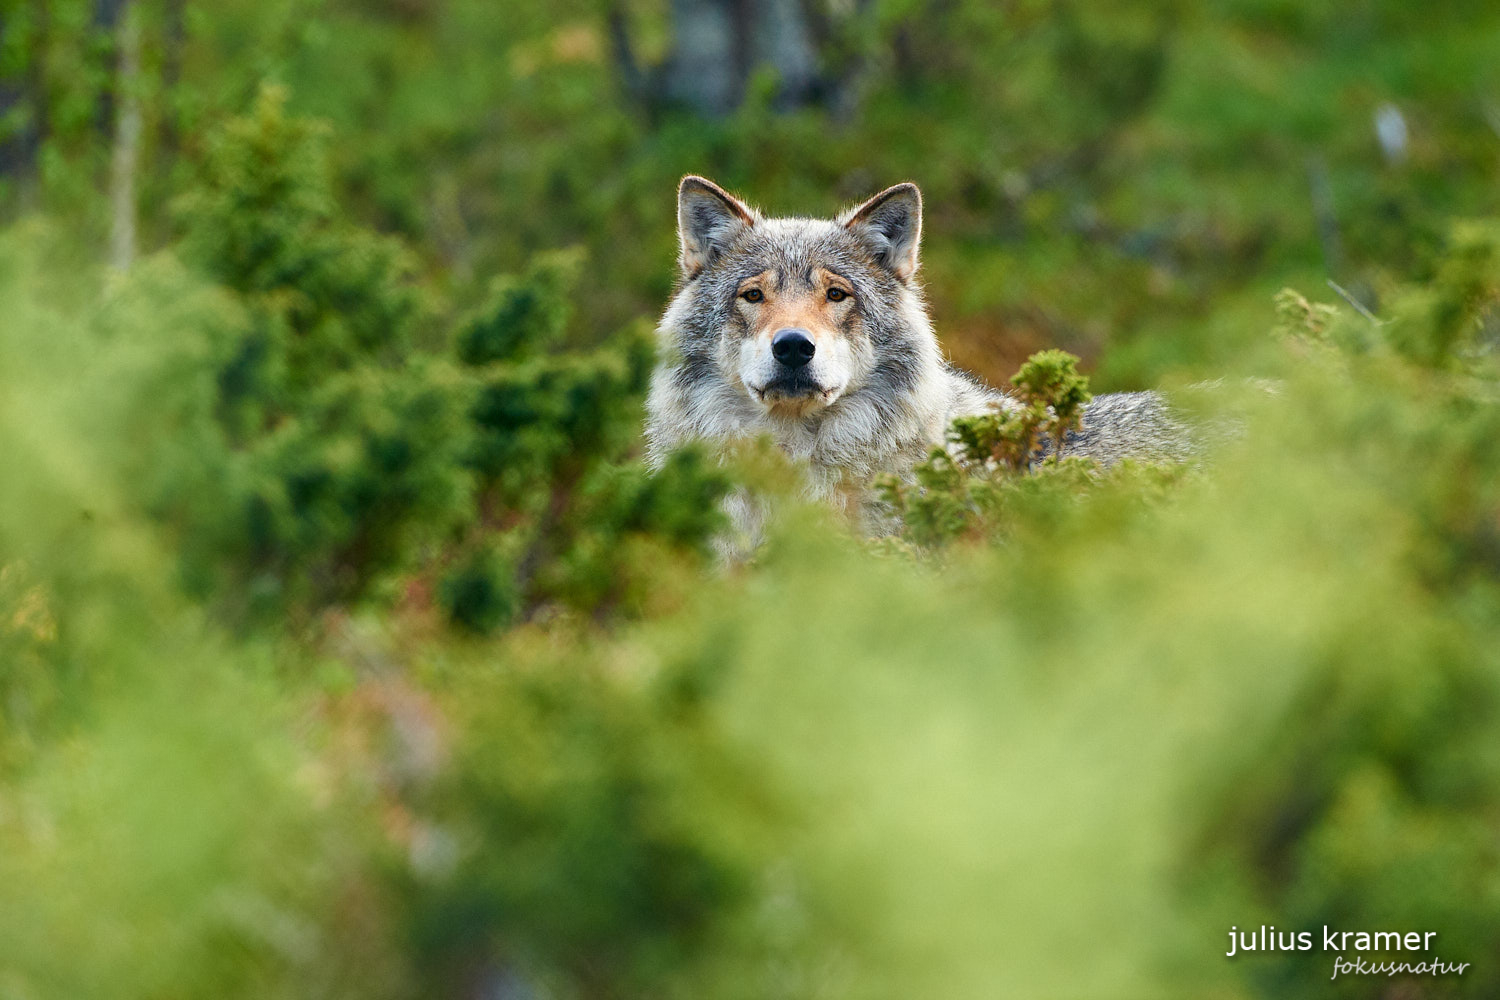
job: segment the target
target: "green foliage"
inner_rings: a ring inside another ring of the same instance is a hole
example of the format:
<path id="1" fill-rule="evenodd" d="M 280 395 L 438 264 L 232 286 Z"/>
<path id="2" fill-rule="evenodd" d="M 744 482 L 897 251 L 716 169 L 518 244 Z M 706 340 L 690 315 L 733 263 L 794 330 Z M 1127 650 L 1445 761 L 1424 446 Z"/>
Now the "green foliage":
<path id="1" fill-rule="evenodd" d="M 963 456 L 977 462 L 993 462 L 1005 469 L 1024 472 L 1031 466 L 1037 451 L 1040 426 L 1047 416 L 1044 408 L 1026 406 L 1013 409 L 997 405 L 990 414 L 956 418 L 950 428 L 951 442 L 959 447 Z"/>
<path id="2" fill-rule="evenodd" d="M 570 309 L 570 295 L 582 262 L 576 253 L 555 253 L 534 257 L 525 275 L 501 277 L 494 283 L 487 303 L 460 326 L 457 335 L 459 357 L 466 365 L 481 365 L 498 361 L 516 361 L 554 347 L 565 329 Z"/>
<path id="3" fill-rule="evenodd" d="M 475 384 L 469 463 L 476 473 L 484 526 L 503 528 L 516 556 L 514 587 L 520 609 L 529 615 L 550 603 L 600 614 L 622 606 L 637 608 L 651 588 L 643 567 L 662 573 L 666 561 L 701 552 L 721 523 L 717 503 L 730 487 L 729 477 L 689 452 L 673 458 L 654 477 L 637 463 L 625 464 L 638 432 L 640 404 L 655 356 L 652 333 L 640 323 L 593 352 L 545 353 L 558 340 L 573 290 L 576 257 L 557 255 L 541 258 L 525 275 L 498 281 L 492 303 L 460 327 L 458 350 Z M 452 590 L 444 600 L 455 619 L 465 621 Z"/>
<path id="4" fill-rule="evenodd" d="M 475 400 L 470 410 L 473 439 L 467 462 L 477 472 L 481 523 L 488 531 L 499 527 L 517 552 L 515 590 L 527 615 L 550 603 L 601 614 L 622 605 L 634 606 L 650 588 L 640 570 L 652 561 L 631 547 L 632 540 L 652 539 L 656 559 L 672 560 L 701 554 L 719 524 L 718 501 L 731 487 L 727 475 L 689 454 L 676 457 L 653 478 L 637 463 L 624 464 L 637 436 L 641 400 L 654 356 L 650 332 L 639 325 L 592 352 L 553 354 L 473 365 Z M 548 265 L 510 284 L 509 297 L 533 301 L 538 314 L 559 315 L 558 298 L 571 294 Z"/>
<path id="5" fill-rule="evenodd" d="M 686 448 L 672 454 L 659 469 L 649 473 L 639 465 L 601 467 L 598 478 L 587 488 L 583 518 L 602 530 L 615 534 L 629 531 L 646 532 L 683 545 L 697 544 L 725 526 L 718 502 L 730 488 L 732 478 L 694 448 Z"/>
<path id="6" fill-rule="evenodd" d="M 1062 455 L 1065 434 L 1080 427 L 1083 408 L 1092 397 L 1088 389 L 1087 378 L 1076 372 L 1078 357 L 1056 349 L 1037 353 L 1030 357 L 1011 380 L 1019 400 L 1028 410 L 1042 408 L 1044 419 L 1038 427 L 1052 439 L 1055 456 Z"/>
<path id="7" fill-rule="evenodd" d="M 604 992 L 646 995 L 708 938 L 716 923 L 746 896 L 744 865 L 732 842 L 715 839 L 708 809 L 734 795 L 712 784 L 728 775 L 725 756 L 686 719 L 665 717 L 657 686 L 598 675 L 579 663 L 558 662 L 532 648 L 528 668 L 460 682 L 467 703 L 454 709 L 462 737 L 444 777 L 420 797 L 423 816 L 452 843 L 434 870 L 413 872 L 411 928 L 417 960 L 436 997 L 462 984 L 478 967 L 492 975 L 584 997 Z"/>
<path id="8" fill-rule="evenodd" d="M 983 534 L 1003 527 L 1003 513 L 1018 478 L 1045 476 L 1076 491 L 1085 490 L 1098 475 L 1094 462 L 1063 458 L 1068 433 L 1080 430 L 1084 408 L 1091 398 L 1087 378 L 1076 371 L 1078 357 L 1056 349 L 1039 352 L 1026 361 L 1011 380 L 1014 391 L 1005 405 L 995 405 L 992 413 L 954 419 L 948 435 L 960 458 L 939 447 L 914 470 L 915 483 L 907 484 L 888 474 L 877 483 L 879 493 L 913 543 L 923 548 L 935 548 L 966 533 Z M 1042 451 L 1050 451 L 1050 458 L 1040 459 Z"/>
<path id="9" fill-rule="evenodd" d="M 1340 316 L 1336 306 L 1324 303 L 1313 303 L 1294 289 L 1284 288 L 1275 297 L 1276 322 L 1275 331 L 1279 337 L 1298 337 L 1314 341 L 1323 339 L 1334 321 Z"/>
<path id="10" fill-rule="evenodd" d="M 533 558 L 541 560 L 531 583 L 535 598 L 554 600 L 570 607 L 604 611 L 621 608 L 641 611 L 687 553 L 702 553 L 708 542 L 727 526 L 719 505 L 733 484 L 729 473 L 691 449 L 671 457 L 661 469 L 651 473 L 640 463 L 598 466 L 580 482 L 571 508 L 555 520 L 552 531 L 533 540 Z"/>
<path id="11" fill-rule="evenodd" d="M 1322 303 L 1312 303 L 1292 288 L 1278 293 L 1276 334 L 1311 344 L 1331 345 L 1343 351 L 1357 353 L 1392 351 L 1422 366 L 1435 368 L 1484 369 L 1495 350 L 1495 301 L 1500 292 L 1500 232 L 1493 222 L 1472 220 L 1452 225 L 1443 254 L 1434 262 L 1427 280 L 1390 288 L 1385 318 L 1377 317 L 1366 309 L 1357 312 Z"/>
<path id="12" fill-rule="evenodd" d="M 1033 465 L 1044 440 L 1048 444 L 1054 464 L 1061 461 L 1068 433 L 1080 429 L 1084 407 L 1091 398 L 1087 378 L 1076 372 L 1078 357 L 1056 349 L 1034 353 L 1011 379 L 1016 407 L 997 406 L 993 414 L 955 419 L 949 437 L 960 449 L 969 462 L 990 462 L 1013 472 L 1024 472 Z"/>
<path id="13" fill-rule="evenodd" d="M 1465 222 L 1454 227 L 1444 254 L 1430 282 L 1422 289 L 1410 290 L 1394 302 L 1392 321 L 1385 335 L 1394 348 L 1421 364 L 1436 365 L 1467 357 L 1477 350 L 1492 352 L 1495 299 L 1500 292 L 1500 228 L 1493 220 Z M 1483 343 L 1487 323 L 1490 329 L 1490 344 Z"/>
<path id="14" fill-rule="evenodd" d="M 319 129 L 286 115 L 279 91 L 263 90 L 250 117 L 231 119 L 211 140 L 202 186 L 187 199 L 185 255 L 227 290 L 237 309 L 229 328 L 211 331 L 214 368 L 193 371 L 193 379 L 213 379 L 209 393 L 194 392 L 194 448 L 216 475 L 168 481 L 157 504 L 181 528 L 192 575 L 206 585 L 229 588 L 235 602 L 254 615 L 297 607 L 314 609 L 364 596 L 391 570 L 411 564 L 412 554 L 472 516 L 472 480 L 460 462 L 470 440 L 464 413 L 471 389 L 441 358 L 411 353 L 423 306 L 404 250 L 395 242 L 337 220 Z"/>
<path id="15" fill-rule="evenodd" d="M 440 589 L 439 598 L 453 623 L 476 634 L 489 633 L 510 623 L 518 612 L 519 600 L 515 585 L 515 567 L 491 546 L 482 546 L 470 554 L 444 576 Z"/>
<path id="16" fill-rule="evenodd" d="M 189 410 L 172 416 L 178 432 L 161 443 L 153 506 L 180 530 L 188 579 L 241 617 L 257 620 L 288 610 L 303 614 L 375 595 L 399 572 L 451 562 L 434 594 L 451 619 L 474 631 L 492 630 L 553 601 L 597 615 L 643 595 L 628 584 L 626 539 L 647 535 L 691 560 L 715 529 L 715 499 L 729 487 L 721 474 L 701 464 L 675 463 L 656 487 L 637 469 L 633 486 L 607 472 L 628 458 L 653 352 L 649 331 L 639 324 L 594 351 L 559 352 L 580 263 L 575 253 L 541 254 L 522 274 L 498 278 L 488 303 L 458 322 L 450 338 L 458 357 L 425 346 L 424 329 L 436 321 L 399 242 L 340 221 L 325 164 L 323 129 L 286 114 L 282 94 L 268 88 L 248 117 L 230 119 L 209 143 L 202 186 L 185 199 L 185 255 L 227 293 L 228 304 L 157 387 Z M 174 293 L 151 282 L 184 280 L 150 272 L 137 277 L 139 299 Z M 140 315 L 123 308 L 119 323 L 139 325 Z M 513 557 L 496 559 L 496 544 Z"/>
<path id="17" fill-rule="evenodd" d="M 4 695 L 4 732 L 0 739 L 0 771 L 16 765 L 37 738 L 38 725 L 47 718 L 59 694 L 55 680 L 50 675 L 49 648 L 57 640 L 57 626 L 46 584 L 33 578 L 33 573 L 24 562 L 14 560 L 0 566 L 0 661 L 7 665 L 0 679 L 0 694 Z"/>
<path id="18" fill-rule="evenodd" d="M 186 254 L 217 281 L 243 296 L 268 326 L 278 327 L 284 343 L 254 351 L 275 357 L 292 386 L 315 384 L 329 371 L 343 370 L 368 361 L 393 361 L 409 348 L 423 311 L 420 290 L 413 280 L 411 255 L 396 241 L 348 224 L 337 216 L 326 150 L 326 128 L 287 114 L 285 93 L 276 87 L 263 88 L 249 116 L 231 119 L 210 136 L 201 185 L 185 196 Z"/>
<path id="19" fill-rule="evenodd" d="M 915 544 L 925 547 L 932 547 L 955 538 L 971 526 L 975 513 L 975 503 L 969 491 L 970 480 L 964 469 L 943 449 L 935 448 L 926 461 L 916 466 L 913 473 L 916 483 L 909 485 L 894 475 L 886 474 L 876 482 L 881 498 L 897 516 Z"/>
<path id="20" fill-rule="evenodd" d="M 630 422 L 649 375 L 652 349 L 648 331 L 638 328 L 622 335 L 612 349 L 586 354 L 552 355 L 514 364 L 498 364 L 476 371 L 478 387 L 472 414 L 477 431 L 472 462 L 489 487 L 512 505 L 524 506 L 527 498 L 538 498 L 538 486 L 560 478 L 574 479 L 591 458 L 601 453 L 617 452 L 633 438 L 635 429 Z"/>
<path id="21" fill-rule="evenodd" d="M 1500 444 L 1494 155 L 1496 6 L 1491 2 L 1314 4 L 1278 0 L 813 3 L 819 81 L 810 104 L 789 108 L 774 74 L 756 66 L 737 110 L 709 122 L 643 97 L 674 52 L 676 4 L 426 2 L 186 5 L 141 5 L 144 132 L 136 195 L 143 256 L 128 275 L 101 275 L 117 91 L 108 4 L 58 0 L 0 6 L 0 731 L 0 915 L 0 988 L 4 998 L 121 997 L 920 998 L 1493 997 L 1499 920 Z M 906 176 L 926 193 L 923 282 L 954 360 L 997 380 L 1053 342 L 1084 356 L 1097 385 L 1216 378 L 1203 468 L 1089 464 L 1057 453 L 1088 394 L 1067 355 L 1038 355 L 1016 380 L 1017 408 L 963 423 L 909 482 L 886 482 L 898 549 L 934 550 L 942 561 L 879 558 L 763 459 L 756 486 L 774 513 L 755 564 L 712 573 L 701 558 L 741 469 L 688 450 L 652 473 L 636 458 L 639 403 L 653 353 L 647 326 L 673 282 L 672 186 L 685 171 L 709 173 L 774 212 L 822 213 Z M 1222 956 L 1227 928 L 1436 930 L 1441 958 L 1474 963 L 1464 978 L 1329 980 L 1326 953 Z M 1405 146 L 1383 150 L 1371 122 L 1389 104 L 1408 124 Z"/>

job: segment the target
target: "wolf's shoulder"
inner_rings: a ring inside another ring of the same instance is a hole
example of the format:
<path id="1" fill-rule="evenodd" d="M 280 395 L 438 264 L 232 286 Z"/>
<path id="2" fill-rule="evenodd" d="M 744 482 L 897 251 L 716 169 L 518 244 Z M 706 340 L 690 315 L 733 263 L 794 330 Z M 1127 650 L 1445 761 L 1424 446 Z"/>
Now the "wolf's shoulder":
<path id="1" fill-rule="evenodd" d="M 943 371 L 943 384 L 946 395 L 946 411 L 945 428 L 954 418 L 978 415 L 994 411 L 997 407 L 1007 409 L 1018 406 L 1016 401 L 1003 392 L 987 385 L 968 373 L 945 363 Z"/>

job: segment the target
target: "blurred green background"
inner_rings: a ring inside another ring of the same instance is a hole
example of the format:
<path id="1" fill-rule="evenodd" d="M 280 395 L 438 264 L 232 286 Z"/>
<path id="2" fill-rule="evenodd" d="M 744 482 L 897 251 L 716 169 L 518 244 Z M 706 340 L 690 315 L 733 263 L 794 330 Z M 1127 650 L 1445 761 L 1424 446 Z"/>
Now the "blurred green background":
<path id="1" fill-rule="evenodd" d="M 1500 8 L 1484 0 L 1110 0 L 511 0 L 0 0 L 0 1000 L 95 997 L 792 998 L 1432 998 L 1500 995 L 1500 59 Z M 675 280 L 674 186 L 684 172 L 706 174 L 773 214 L 824 215 L 905 178 L 926 194 L 923 279 L 946 351 L 996 384 L 1042 347 L 1078 353 L 1096 391 L 1164 385 L 1212 431 L 1202 462 L 1183 470 L 1053 471 L 979 488 L 958 480 L 929 493 L 946 527 L 875 547 L 796 498 L 795 471 L 754 448 L 727 465 L 689 450 L 651 476 L 640 461 L 641 394 L 654 356 L 651 329 Z M 1470 964 L 1463 976 L 1339 976 L 1325 952 L 1225 955 L 1230 927 L 1438 932 L 1432 957 Z M 724 570 L 709 556 L 721 496 L 748 483 L 775 505 L 772 535 L 751 565 Z"/>

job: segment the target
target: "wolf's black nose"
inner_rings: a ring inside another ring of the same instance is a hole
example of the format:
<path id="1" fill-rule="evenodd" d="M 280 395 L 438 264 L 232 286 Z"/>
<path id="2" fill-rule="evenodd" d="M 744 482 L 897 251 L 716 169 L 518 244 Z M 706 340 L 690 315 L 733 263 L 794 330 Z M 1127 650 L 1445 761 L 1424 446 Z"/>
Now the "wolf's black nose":
<path id="1" fill-rule="evenodd" d="M 778 331 L 772 338 L 771 346 L 773 355 L 779 363 L 791 368 L 799 368 L 806 365 L 815 355 L 815 344 L 807 332 L 801 329 L 791 328 Z"/>

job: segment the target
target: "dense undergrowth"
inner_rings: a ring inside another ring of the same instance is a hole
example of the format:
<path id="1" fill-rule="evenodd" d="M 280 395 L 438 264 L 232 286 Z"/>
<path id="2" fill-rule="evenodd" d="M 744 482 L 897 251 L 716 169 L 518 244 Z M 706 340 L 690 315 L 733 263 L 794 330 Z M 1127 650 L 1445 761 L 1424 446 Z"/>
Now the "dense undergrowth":
<path id="1" fill-rule="evenodd" d="M 234 3 L 200 25 L 195 99 L 175 106 L 186 146 L 142 196 L 157 250 L 120 275 L 98 267 L 89 124 L 61 84 L 40 204 L 0 238 L 0 1000 L 100 997 L 914 998 L 1487 997 L 1500 990 L 1500 223 L 1445 221 L 1453 208 L 1492 211 L 1493 149 L 1466 127 L 1494 12 L 1476 3 L 1431 16 L 1379 1 L 1348 11 L 1240 0 L 1180 6 L 1174 21 L 1131 3 L 1110 23 L 1075 5 L 954 5 L 947 20 L 884 3 L 846 57 L 906 32 L 848 122 L 834 108 L 778 113 L 764 100 L 712 124 L 597 99 L 605 67 L 577 9 L 520 9 L 506 39 L 476 5 L 394 4 L 378 16 L 333 3 L 295 31 L 291 14 Z M 1089 391 L 1067 356 L 1044 354 L 1019 376 L 1030 410 L 955 427 L 953 448 L 989 461 L 932 460 L 918 484 L 886 484 L 903 531 L 876 545 L 796 496 L 796 471 L 763 450 L 722 466 L 688 451 L 652 477 L 639 460 L 640 398 L 653 354 L 647 321 L 671 273 L 670 180 L 698 169 L 808 212 L 909 172 L 928 190 L 928 273 L 945 340 L 972 356 L 1058 343 L 1088 356 L 1111 338 L 1099 384 L 1159 371 L 1202 442 L 1192 462 L 1174 466 L 1034 460 L 1038 435 L 1065 430 Z M 1462 977 L 1338 979 L 1325 952 L 1224 955 L 1229 929 L 1435 930 L 1440 958 L 1472 964 Z M 1357 308 L 1324 286 L 1315 223 L 1301 206 L 1305 148 L 1287 136 L 1325 136 Z M 1364 111 L 1364 81 L 1362 66 L 1429 114 L 1403 165 L 1379 162 L 1337 101 Z M 722 495 L 747 482 L 776 509 L 752 563 L 723 569 L 708 557 Z M 258 59 L 209 68 L 211 53 L 261 41 Z M 47 73 L 68 77 L 56 21 Z M 504 72 L 473 63 L 486 38 Z"/>

